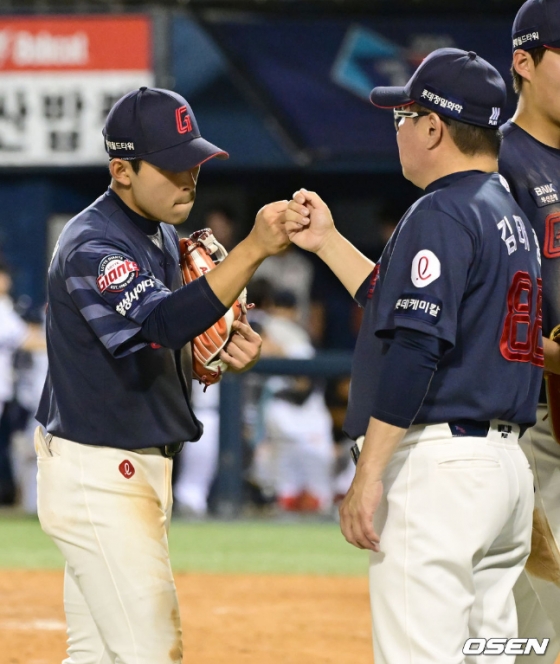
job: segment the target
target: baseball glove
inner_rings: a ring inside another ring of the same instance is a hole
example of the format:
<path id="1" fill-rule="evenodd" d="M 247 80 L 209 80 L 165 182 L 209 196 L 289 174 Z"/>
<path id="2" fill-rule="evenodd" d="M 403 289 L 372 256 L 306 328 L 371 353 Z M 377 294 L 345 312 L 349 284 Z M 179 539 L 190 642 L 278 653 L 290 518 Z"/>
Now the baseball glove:
<path id="1" fill-rule="evenodd" d="M 193 377 L 197 379 L 207 387 L 219 381 L 223 372 L 229 368 L 218 356 L 231 337 L 233 321 L 240 319 L 246 311 L 246 290 L 244 289 L 236 301 L 223 317 L 205 332 L 194 338 L 191 344 L 193 361 Z M 182 270 L 184 283 L 187 284 L 204 275 L 222 261 L 227 255 L 227 251 L 214 237 L 211 229 L 203 229 L 193 233 L 190 237 L 180 239 L 180 262 Z"/>
<path id="2" fill-rule="evenodd" d="M 556 442 L 560 442 L 560 375 L 551 373 L 545 373 L 545 377 L 548 412 L 550 420 L 550 427 L 554 438 Z M 549 338 L 556 343 L 560 343 L 560 324 L 552 330 Z"/>

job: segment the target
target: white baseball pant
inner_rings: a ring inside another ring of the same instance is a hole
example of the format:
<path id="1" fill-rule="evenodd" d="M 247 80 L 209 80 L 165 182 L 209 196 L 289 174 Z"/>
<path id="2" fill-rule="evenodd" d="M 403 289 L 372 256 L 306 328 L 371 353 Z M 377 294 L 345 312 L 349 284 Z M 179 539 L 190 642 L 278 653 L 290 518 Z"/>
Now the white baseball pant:
<path id="1" fill-rule="evenodd" d="M 163 457 L 156 448 L 133 452 L 109 447 L 94 447 L 43 434 L 38 427 L 35 442 L 38 459 L 38 513 L 42 528 L 56 543 L 66 560 L 64 600 L 68 631 L 68 657 L 63 664 L 179 664 L 182 660 L 182 637 L 177 596 L 169 558 L 167 535 L 172 507 L 171 486 L 172 460 Z"/>
<path id="2" fill-rule="evenodd" d="M 376 531 L 380 536 L 380 552 L 370 554 L 370 591 L 375 664 L 488 664 L 514 660 L 511 656 L 464 656 L 462 651 L 467 638 L 517 637 L 517 622 L 512 590 L 529 554 L 533 503 L 533 479 L 526 459 L 518 444 L 517 427 L 509 435 L 498 431 L 498 422 L 492 422 L 488 437 L 452 437 L 448 424 L 411 427 L 388 465 L 384 478 L 384 494 L 374 520 Z"/>
<path id="3" fill-rule="evenodd" d="M 551 433 L 546 406 L 538 406 L 536 425 L 527 431 L 519 442 L 527 457 L 534 475 L 535 499 L 532 552 L 525 569 L 514 589 L 519 621 L 519 636 L 527 638 L 549 638 L 550 642 L 545 655 L 530 654 L 523 657 L 524 664 L 554 664 L 560 652 L 560 444 L 555 441 Z"/>

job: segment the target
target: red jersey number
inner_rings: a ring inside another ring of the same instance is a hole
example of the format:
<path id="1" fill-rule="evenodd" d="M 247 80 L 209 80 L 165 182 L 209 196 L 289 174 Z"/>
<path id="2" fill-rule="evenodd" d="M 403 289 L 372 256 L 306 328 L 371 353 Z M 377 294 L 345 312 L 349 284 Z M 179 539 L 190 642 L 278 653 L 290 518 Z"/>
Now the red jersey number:
<path id="1" fill-rule="evenodd" d="M 524 271 L 519 271 L 514 274 L 507 298 L 507 313 L 500 341 L 500 350 L 503 357 L 508 361 L 529 362 L 538 367 L 544 367 L 544 354 L 541 337 L 542 323 L 542 279 L 537 277 L 537 287 L 536 310 L 533 315 L 532 307 L 533 297 L 533 284 L 529 274 Z"/>

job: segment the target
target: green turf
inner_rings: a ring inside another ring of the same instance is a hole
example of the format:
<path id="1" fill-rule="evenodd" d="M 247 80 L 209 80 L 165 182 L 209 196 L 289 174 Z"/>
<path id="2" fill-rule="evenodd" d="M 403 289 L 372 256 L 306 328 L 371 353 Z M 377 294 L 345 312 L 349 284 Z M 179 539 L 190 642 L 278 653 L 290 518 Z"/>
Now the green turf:
<path id="1" fill-rule="evenodd" d="M 352 547 L 344 541 L 336 524 L 328 523 L 221 522 L 186 523 L 175 520 L 170 533 L 171 560 L 175 571 L 210 572 L 226 572 L 337 575 L 365 575 L 367 571 L 367 554 Z M 12 517 L 0 517 L 0 568 L 60 568 L 64 565 L 61 555 L 47 536 L 43 534 L 36 519 Z"/>

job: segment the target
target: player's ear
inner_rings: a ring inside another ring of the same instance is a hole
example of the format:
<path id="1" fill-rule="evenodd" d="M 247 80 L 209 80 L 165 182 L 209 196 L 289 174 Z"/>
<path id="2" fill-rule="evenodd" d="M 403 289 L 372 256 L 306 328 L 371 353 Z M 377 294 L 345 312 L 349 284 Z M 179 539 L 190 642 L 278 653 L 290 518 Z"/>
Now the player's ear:
<path id="1" fill-rule="evenodd" d="M 534 62 L 532 56 L 528 52 L 518 48 L 513 54 L 512 69 L 521 77 L 526 80 L 531 80 L 532 72 L 534 68 Z"/>
<path id="2" fill-rule="evenodd" d="M 114 158 L 109 163 L 109 169 L 112 179 L 124 186 L 130 186 L 131 182 L 131 173 L 132 169 L 130 163 L 124 159 Z"/>
<path id="3" fill-rule="evenodd" d="M 440 117 L 435 113 L 431 113 L 426 119 L 426 147 L 430 150 L 436 148 L 441 143 L 443 136 L 443 130 L 444 124 Z"/>

